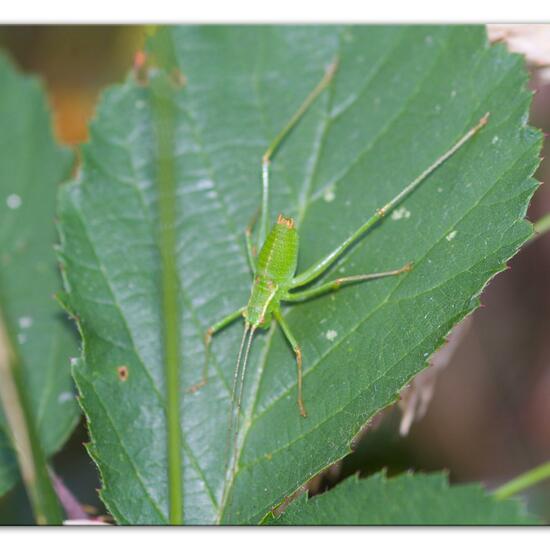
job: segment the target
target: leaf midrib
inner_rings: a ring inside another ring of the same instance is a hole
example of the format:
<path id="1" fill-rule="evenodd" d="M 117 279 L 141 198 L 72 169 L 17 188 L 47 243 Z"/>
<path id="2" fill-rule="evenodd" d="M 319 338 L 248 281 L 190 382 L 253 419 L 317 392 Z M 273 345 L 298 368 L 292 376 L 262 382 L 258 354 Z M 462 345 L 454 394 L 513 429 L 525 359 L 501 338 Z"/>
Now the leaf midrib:
<path id="1" fill-rule="evenodd" d="M 87 224 L 82 223 L 81 225 L 96 259 L 95 270 L 100 273 L 112 297 L 111 305 L 118 311 L 126 330 L 128 342 L 132 344 L 130 348 L 123 347 L 134 352 L 139 363 L 158 399 L 162 409 L 166 414 L 166 400 L 156 383 L 146 364 L 135 342 L 135 337 L 127 322 L 127 318 L 116 296 L 116 292 L 112 287 L 105 267 L 99 256 L 94 242 L 87 228 Z M 136 183 L 138 179 L 134 164 L 134 159 L 129 148 L 125 142 L 115 142 L 111 141 L 115 147 L 125 152 L 132 170 L 133 178 L 129 180 L 121 180 L 117 177 L 117 181 L 132 188 L 138 195 L 145 215 L 144 219 L 148 219 L 151 224 L 153 215 L 145 199 L 143 191 Z M 185 433 L 181 429 L 183 447 L 190 461 L 196 472 L 203 481 L 208 494 L 213 506 L 217 508 L 216 500 L 212 489 L 207 481 L 205 473 L 202 469 L 189 444 Z M 89 157 L 102 172 L 107 175 L 106 169 L 98 160 L 95 154 L 88 149 Z M 96 133 L 99 137 L 105 134 L 96 126 Z M 85 220 L 83 210 L 79 209 L 80 219 Z M 121 343 L 109 341 L 110 343 L 119 347 Z M 135 471 L 139 470 L 137 465 L 133 464 Z M 178 278 L 181 287 L 181 278 Z M 121 87 L 128 88 L 124 84 Z"/>

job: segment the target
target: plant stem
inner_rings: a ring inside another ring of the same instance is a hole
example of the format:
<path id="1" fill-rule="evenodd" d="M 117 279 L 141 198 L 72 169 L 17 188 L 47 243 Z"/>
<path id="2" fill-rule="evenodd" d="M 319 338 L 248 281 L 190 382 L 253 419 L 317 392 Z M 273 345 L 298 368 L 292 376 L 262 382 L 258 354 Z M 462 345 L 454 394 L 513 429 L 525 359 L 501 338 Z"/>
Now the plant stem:
<path id="1" fill-rule="evenodd" d="M 546 479 L 550 478 L 550 461 L 545 463 L 523 474 L 503 485 L 493 493 L 498 500 L 503 500 L 525 490 Z"/>
<path id="2" fill-rule="evenodd" d="M 165 74 L 161 72 L 152 82 L 152 101 L 157 141 L 157 156 L 158 164 L 157 179 L 159 195 L 159 240 L 162 268 L 163 339 L 164 346 L 165 380 L 167 394 L 168 462 L 169 496 L 170 513 L 169 518 L 171 524 L 181 524 L 183 519 L 182 463 L 181 444 L 180 405 L 181 383 L 179 361 L 180 357 L 178 279 L 176 260 L 176 204 L 173 145 L 174 141 L 174 119 L 176 115 L 172 101 L 173 89 Z"/>
<path id="3" fill-rule="evenodd" d="M 550 230 L 550 214 L 547 214 L 540 219 L 534 223 L 534 233 L 531 239 L 532 240 L 538 237 L 546 232 Z"/>
<path id="4" fill-rule="evenodd" d="M 61 524 L 63 520 L 62 509 L 50 479 L 44 453 L 41 446 L 26 392 L 26 387 L 19 359 L 14 351 L 7 327 L 0 312 L 0 400 L 3 406 L 13 445 L 15 449 L 22 479 L 25 485 L 37 524 Z"/>

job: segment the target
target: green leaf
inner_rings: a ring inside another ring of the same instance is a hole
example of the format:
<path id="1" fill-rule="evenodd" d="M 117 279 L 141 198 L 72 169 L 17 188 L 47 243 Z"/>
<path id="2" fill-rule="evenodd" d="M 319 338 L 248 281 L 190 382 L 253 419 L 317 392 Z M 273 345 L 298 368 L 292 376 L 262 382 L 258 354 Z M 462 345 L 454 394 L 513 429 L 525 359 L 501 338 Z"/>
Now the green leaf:
<path id="1" fill-rule="evenodd" d="M 523 216 L 537 183 L 530 177 L 538 163 L 541 135 L 525 125 L 530 101 L 522 59 L 499 46 L 489 48 L 483 27 L 215 27 L 172 28 L 173 52 L 187 83 L 173 98 L 175 197 L 181 333 L 181 365 L 184 519 L 185 523 L 253 523 L 323 468 L 348 453 L 351 440 L 378 410 L 388 405 L 440 345 L 451 327 L 476 307 L 481 290 L 532 233 Z M 84 153 L 82 175 L 61 193 L 62 259 L 66 269 L 70 306 L 80 319 L 86 357 L 73 369 L 92 434 L 91 452 L 103 476 L 103 500 L 120 523 L 165 523 L 168 517 L 166 394 L 163 360 L 158 204 L 155 129 L 151 88 L 130 80 L 105 92 Z M 412 273 L 345 288 L 338 293 L 285 309 L 284 315 L 302 347 L 304 362 L 304 394 L 309 417 L 300 418 L 296 403 L 296 368 L 293 355 L 277 326 L 255 337 L 247 376 L 239 441 L 239 467 L 221 506 L 227 452 L 226 435 L 232 375 L 243 327 L 239 322 L 214 337 L 208 385 L 195 394 L 183 394 L 184 389 L 200 380 L 204 357 L 203 333 L 212 323 L 246 303 L 252 284 L 245 253 L 244 230 L 257 209 L 260 195 L 260 159 L 267 146 L 323 75 L 324 69 L 337 55 L 341 63 L 334 81 L 284 143 L 272 163 L 271 218 L 282 212 L 297 219 L 301 238 L 299 272 L 321 258 L 434 161 L 489 110 L 490 123 L 347 254 L 324 278 L 394 269 L 414 260 Z M 128 367 L 127 381 L 116 376 L 119 366 Z"/>
<path id="2" fill-rule="evenodd" d="M 41 84 L 35 79 L 20 75 L 6 58 L 0 54 L 0 307 L 20 358 L 28 398 L 42 447 L 48 455 L 58 450 L 65 441 L 77 422 L 79 415 L 69 369 L 69 357 L 76 354 L 77 347 L 74 331 L 53 296 L 61 287 L 61 279 L 57 270 L 54 245 L 57 239 L 54 217 L 58 184 L 69 175 L 73 157 L 71 153 L 57 144 L 52 135 L 50 115 Z M 0 406 L 0 494 L 9 489 L 18 478 L 18 467 L 7 430 L 5 417 Z"/>
<path id="3" fill-rule="evenodd" d="M 304 494 L 288 507 L 280 517 L 268 517 L 267 523 L 274 525 L 526 525 L 539 524 L 537 520 L 528 515 L 520 501 L 512 500 L 500 502 L 492 495 L 487 494 L 481 486 L 475 484 L 449 486 L 446 476 L 441 474 L 408 474 L 388 479 L 380 473 L 363 480 L 354 476 L 346 479 L 331 490 L 308 500 Z"/>

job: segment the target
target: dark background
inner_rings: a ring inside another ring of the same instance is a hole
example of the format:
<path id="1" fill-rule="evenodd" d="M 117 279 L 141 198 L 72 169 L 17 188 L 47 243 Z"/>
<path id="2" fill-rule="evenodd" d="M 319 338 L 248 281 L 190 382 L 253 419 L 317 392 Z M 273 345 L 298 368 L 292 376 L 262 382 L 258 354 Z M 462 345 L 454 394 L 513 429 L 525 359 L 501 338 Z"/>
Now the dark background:
<path id="1" fill-rule="evenodd" d="M 390 410 L 361 440 L 354 454 L 316 481 L 314 490 L 321 491 L 354 471 L 368 473 L 387 467 L 390 473 L 411 469 L 426 471 L 447 469 L 453 482 L 478 480 L 493 488 L 550 458 L 550 234 L 545 234 L 527 245 L 509 264 L 511 269 L 500 274 L 488 285 L 482 296 L 483 307 L 477 310 L 467 331 L 448 365 L 437 377 L 434 395 L 425 417 L 413 425 L 409 435 L 403 438 L 397 433 L 401 414 L 397 408 Z M 73 146 L 87 140 L 87 124 L 94 111 L 101 88 L 122 80 L 132 65 L 135 50 L 143 44 L 145 28 L 135 26 L 0 26 L 0 48 L 7 50 L 22 70 L 39 75 L 45 82 L 54 114 L 55 131 L 60 141 Z M 100 485 L 95 468 L 83 446 L 88 437 L 82 422 L 63 450 L 54 460 L 55 470 L 80 501 L 92 507 L 90 511 L 97 514 L 105 512 L 96 492 Z M 530 86 L 535 91 L 530 124 L 550 133 L 550 78 L 546 84 L 538 72 L 532 72 Z M 32 516 L 23 488 L 18 486 L 0 500 L 0 524 L 32 523 Z M 550 485 L 547 481 L 528 491 L 526 497 L 530 509 L 550 523 Z M 537 192 L 528 213 L 529 220 L 535 221 L 550 211 L 550 190 L 542 186 Z M 550 176 L 550 163 L 543 161 L 535 177 L 542 182 Z"/>

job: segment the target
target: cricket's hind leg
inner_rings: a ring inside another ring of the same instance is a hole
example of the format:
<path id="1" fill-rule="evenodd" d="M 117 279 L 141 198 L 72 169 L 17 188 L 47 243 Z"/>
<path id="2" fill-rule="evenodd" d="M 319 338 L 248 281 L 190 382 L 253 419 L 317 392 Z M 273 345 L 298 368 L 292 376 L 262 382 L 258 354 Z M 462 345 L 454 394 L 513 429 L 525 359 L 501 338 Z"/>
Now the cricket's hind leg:
<path id="1" fill-rule="evenodd" d="M 478 122 L 476 125 L 471 128 L 451 147 L 436 160 L 418 176 L 382 207 L 377 209 L 374 214 L 360 227 L 325 257 L 309 268 L 294 277 L 292 281 L 292 288 L 303 286 L 320 276 L 330 268 L 346 251 L 351 245 L 357 241 L 373 226 L 377 223 L 408 195 L 413 191 L 432 173 L 471 139 L 488 123 L 489 113 L 486 113 Z"/>
<path id="2" fill-rule="evenodd" d="M 399 269 L 385 272 L 357 275 L 338 278 L 313 288 L 304 291 L 294 292 L 290 292 L 285 295 L 283 301 L 295 302 L 302 301 L 322 295 L 329 292 L 334 292 L 338 290 L 343 286 L 355 283 L 397 275 L 411 271 L 414 266 L 411 261 Z"/>

